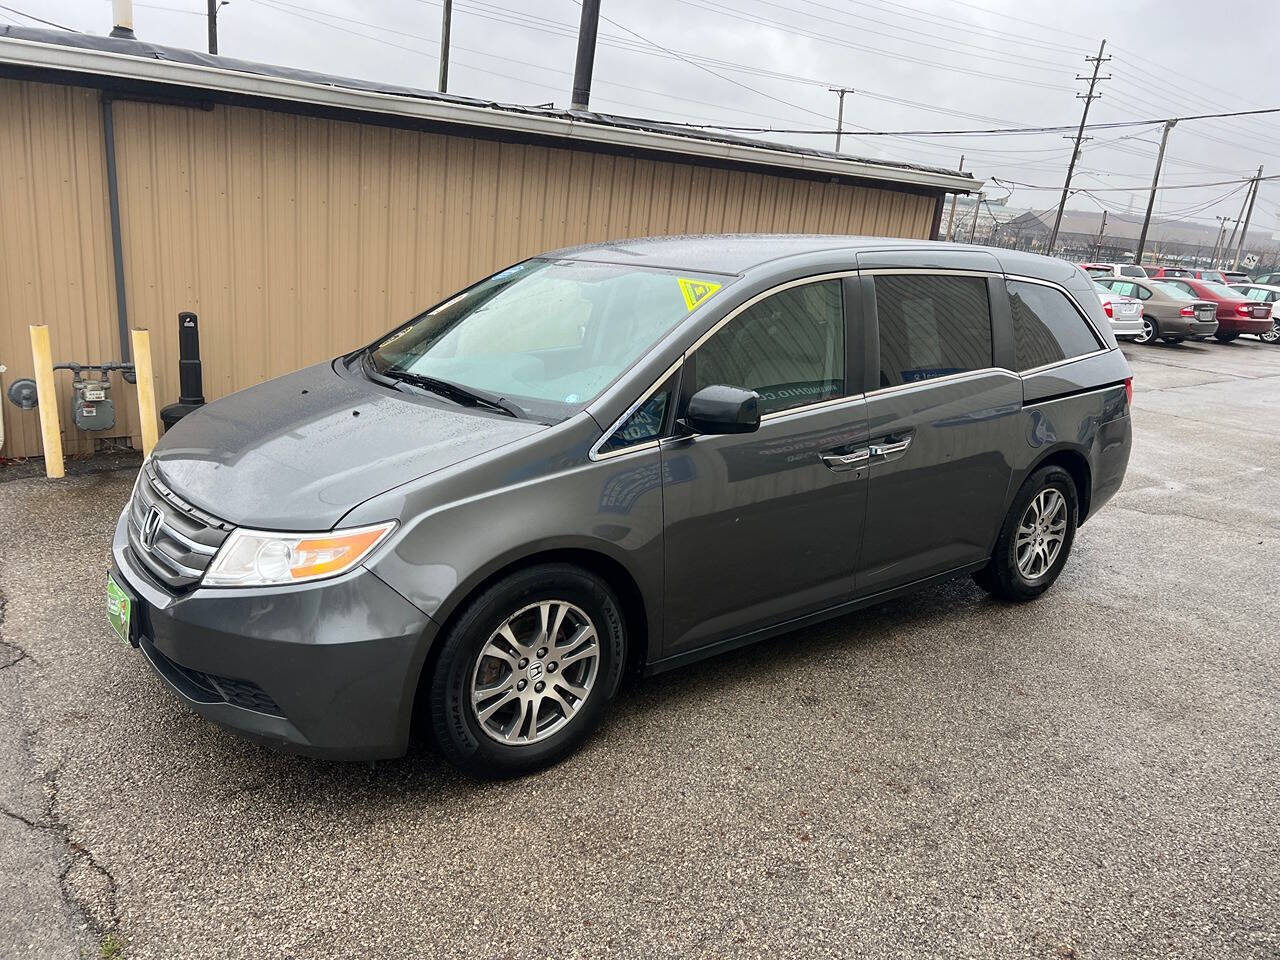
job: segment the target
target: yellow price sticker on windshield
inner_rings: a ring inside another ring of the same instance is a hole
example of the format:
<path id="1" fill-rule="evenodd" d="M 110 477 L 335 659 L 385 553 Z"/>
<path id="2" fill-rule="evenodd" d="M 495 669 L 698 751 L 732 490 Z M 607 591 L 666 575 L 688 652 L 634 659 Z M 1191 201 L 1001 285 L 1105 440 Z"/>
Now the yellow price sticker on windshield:
<path id="1" fill-rule="evenodd" d="M 676 277 L 688 310 L 691 311 L 721 288 L 721 284 L 698 280 Z"/>

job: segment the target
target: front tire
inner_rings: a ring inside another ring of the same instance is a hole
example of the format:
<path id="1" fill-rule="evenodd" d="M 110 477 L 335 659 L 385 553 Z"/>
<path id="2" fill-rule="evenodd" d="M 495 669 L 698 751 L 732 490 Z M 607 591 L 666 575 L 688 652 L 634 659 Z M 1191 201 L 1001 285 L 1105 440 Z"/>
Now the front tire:
<path id="1" fill-rule="evenodd" d="M 1048 466 L 1036 471 L 1024 483 L 1016 495 L 1004 522 L 988 565 L 973 576 L 981 588 L 996 597 L 1013 602 L 1025 602 L 1040 596 L 1055 582 L 1066 562 L 1073 544 L 1078 521 L 1078 499 L 1074 479 L 1062 467 Z"/>
<path id="2" fill-rule="evenodd" d="M 617 691 L 626 659 L 626 630 L 619 603 L 608 585 L 596 575 L 573 565 L 558 563 L 533 566 L 505 577 L 471 600 L 447 633 L 431 680 L 429 702 L 433 737 L 442 755 L 459 769 L 476 777 L 497 779 L 522 775 L 552 764 L 576 749 L 593 732 Z"/>
<path id="3" fill-rule="evenodd" d="M 1155 339 L 1159 337 L 1159 327 L 1157 322 L 1153 319 L 1144 316 L 1142 323 L 1142 332 L 1133 338 L 1135 343 L 1144 345 L 1152 343 Z"/>

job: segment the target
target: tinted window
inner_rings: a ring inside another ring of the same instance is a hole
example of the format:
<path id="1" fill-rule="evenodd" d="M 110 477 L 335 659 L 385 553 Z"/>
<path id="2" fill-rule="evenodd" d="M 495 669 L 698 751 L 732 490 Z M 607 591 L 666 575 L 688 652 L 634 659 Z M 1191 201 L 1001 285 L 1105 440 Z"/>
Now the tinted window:
<path id="1" fill-rule="evenodd" d="M 1086 272 L 1093 276 L 1100 276 L 1104 277 L 1113 275 L 1110 268 L 1104 267 L 1088 266 L 1084 268 Z"/>
<path id="2" fill-rule="evenodd" d="M 697 350 L 695 390 L 709 385 L 722 384 L 756 390 L 761 396 L 761 414 L 765 414 L 837 397 L 844 393 L 845 357 L 842 287 L 838 279 L 800 285 L 768 297 L 737 316 Z"/>
<path id="3" fill-rule="evenodd" d="M 984 278 L 917 275 L 883 275 L 874 278 L 879 330 L 880 387 L 895 386 L 992 366 L 992 340 L 987 282 Z"/>
<path id="4" fill-rule="evenodd" d="M 1007 281 L 1012 313 L 1016 366 L 1021 371 L 1094 352 L 1101 347 L 1084 319 L 1062 292 L 1047 286 L 1019 281 Z"/>
<path id="5" fill-rule="evenodd" d="M 638 407 L 600 447 L 600 452 L 611 452 L 660 438 L 662 435 L 671 394 L 670 388 L 659 391 Z"/>
<path id="6" fill-rule="evenodd" d="M 1122 266 L 1120 269 L 1120 274 L 1124 276 L 1133 277 L 1146 277 L 1146 272 L 1142 267 L 1136 266 Z"/>
<path id="7" fill-rule="evenodd" d="M 1131 285 L 1134 287 L 1134 293 L 1133 295 L 1144 301 L 1150 299 L 1153 294 L 1151 289 L 1145 286 L 1136 283 Z"/>

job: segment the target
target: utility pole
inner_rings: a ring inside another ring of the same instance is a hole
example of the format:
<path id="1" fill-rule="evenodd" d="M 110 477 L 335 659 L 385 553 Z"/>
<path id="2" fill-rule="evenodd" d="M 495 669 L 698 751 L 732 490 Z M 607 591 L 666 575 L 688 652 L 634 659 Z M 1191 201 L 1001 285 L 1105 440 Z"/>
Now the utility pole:
<path id="1" fill-rule="evenodd" d="M 1148 203 L 1135 254 L 1135 264 L 1141 264 L 1150 224 L 1169 133 L 1177 122 L 1176 120 L 1167 120 L 1164 126 L 1157 157 Z"/>
<path id="2" fill-rule="evenodd" d="M 571 109 L 584 111 L 588 109 L 600 12 L 600 0 L 582 0 L 581 5 L 582 9 L 571 98 Z"/>
<path id="3" fill-rule="evenodd" d="M 978 217 L 984 198 L 984 194 L 980 191 L 974 205 L 973 219 L 971 225 L 969 243 L 973 243 L 975 239 L 977 226 Z"/>
<path id="4" fill-rule="evenodd" d="M 1262 177 L 1263 167 L 1260 165 L 1252 186 L 1244 222 L 1237 244 L 1232 264 L 1232 270 L 1238 270 L 1242 251 L 1249 226 L 1253 209 L 1255 204 Z"/>
<path id="5" fill-rule="evenodd" d="M 208 53 L 217 55 L 218 51 L 218 35 L 217 20 L 219 8 L 225 4 L 228 0 L 207 0 Z"/>
<path id="6" fill-rule="evenodd" d="M 1108 211 L 1104 209 L 1102 214 L 1102 218 L 1100 227 L 1094 248 L 1093 259 L 1096 260 L 1100 257 L 1103 239 L 1107 222 Z M 1139 247 L 1141 250 L 1141 240 Z"/>
<path id="7" fill-rule="evenodd" d="M 1101 41 L 1098 56 L 1084 59 L 1093 63 L 1092 76 L 1088 78 L 1077 75 L 1077 80 L 1089 79 L 1089 90 L 1085 95 L 1076 94 L 1077 98 L 1085 100 L 1080 124 L 1076 135 L 1072 156 L 1070 160 L 1063 189 L 1054 224 L 1047 243 L 1046 253 L 1052 256 L 1068 196 L 1076 162 L 1078 158 L 1091 102 L 1102 95 L 1094 93 L 1097 82 L 1111 78 L 1098 76 L 1101 64 L 1112 59 L 1104 56 L 1106 40 Z"/>
<path id="8" fill-rule="evenodd" d="M 1220 228 L 1209 262 L 1211 267 L 1217 263 L 1219 249 L 1221 245 L 1226 232 L 1226 225 L 1231 219 L 1230 217 L 1218 216 L 1214 218 L 1220 222 Z"/>
<path id="9" fill-rule="evenodd" d="M 947 237 L 946 238 L 948 242 L 952 241 L 954 234 L 955 220 L 958 196 L 958 193 L 953 193 L 952 197 L 948 227 Z M 964 155 L 962 153 L 958 168 L 958 172 L 963 172 Z"/>
<path id="10" fill-rule="evenodd" d="M 835 138 L 835 151 L 840 153 L 843 124 L 843 111 L 845 95 L 856 91 L 852 88 L 840 87 L 838 88 L 828 88 L 829 92 L 837 93 L 838 99 L 838 107 L 837 128 Z"/>
<path id="11" fill-rule="evenodd" d="M 1246 192 L 1246 196 L 1242 204 L 1240 212 L 1235 219 L 1231 232 L 1225 244 L 1220 251 L 1220 259 L 1221 263 L 1218 265 L 1220 269 L 1225 269 L 1225 264 L 1230 250 L 1235 240 L 1240 224 L 1253 192 L 1253 183 L 1251 178 L 1249 189 Z"/>
<path id="12" fill-rule="evenodd" d="M 450 45 L 451 15 L 452 9 L 452 0 L 443 0 L 440 52 L 440 62 L 438 82 L 438 91 L 442 93 L 447 92 Z"/>

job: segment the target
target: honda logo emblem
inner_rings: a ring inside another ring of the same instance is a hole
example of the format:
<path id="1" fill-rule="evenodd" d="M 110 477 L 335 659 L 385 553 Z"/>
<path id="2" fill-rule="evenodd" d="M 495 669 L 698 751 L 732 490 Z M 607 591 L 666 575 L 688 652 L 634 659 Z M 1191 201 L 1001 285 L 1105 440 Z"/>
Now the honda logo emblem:
<path id="1" fill-rule="evenodd" d="M 141 528 L 140 537 L 141 544 L 147 551 L 151 551 L 156 537 L 163 520 L 163 512 L 157 507 L 152 505 Z"/>

